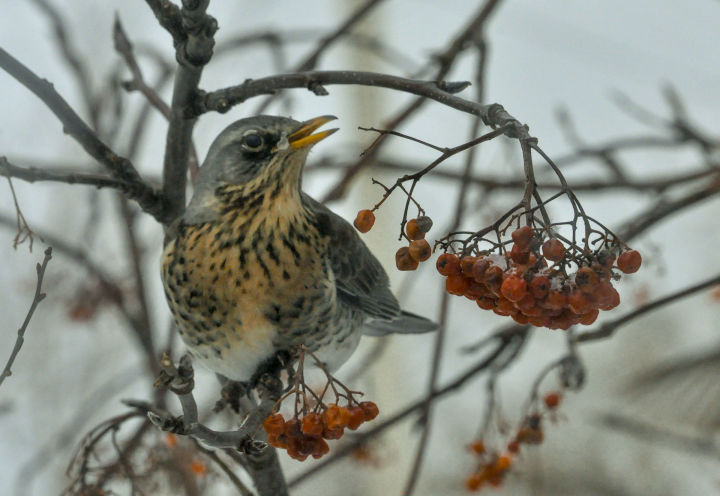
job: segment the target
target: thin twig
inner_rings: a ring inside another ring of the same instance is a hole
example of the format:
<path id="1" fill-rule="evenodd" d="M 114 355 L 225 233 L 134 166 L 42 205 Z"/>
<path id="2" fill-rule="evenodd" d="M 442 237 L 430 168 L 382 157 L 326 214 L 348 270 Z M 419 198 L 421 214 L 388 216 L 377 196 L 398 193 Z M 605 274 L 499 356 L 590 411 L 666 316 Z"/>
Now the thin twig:
<path id="1" fill-rule="evenodd" d="M 46 269 L 49 262 L 52 257 L 52 248 L 48 247 L 44 253 L 44 260 L 36 265 L 37 283 L 35 293 L 31 305 L 23 323 L 17 332 L 17 338 L 15 344 L 8 360 L 0 377 L 0 387 L 6 378 L 12 376 L 11 368 L 24 342 L 24 336 L 29 323 L 39 303 L 46 297 L 46 293 L 42 293 L 42 284 Z"/>

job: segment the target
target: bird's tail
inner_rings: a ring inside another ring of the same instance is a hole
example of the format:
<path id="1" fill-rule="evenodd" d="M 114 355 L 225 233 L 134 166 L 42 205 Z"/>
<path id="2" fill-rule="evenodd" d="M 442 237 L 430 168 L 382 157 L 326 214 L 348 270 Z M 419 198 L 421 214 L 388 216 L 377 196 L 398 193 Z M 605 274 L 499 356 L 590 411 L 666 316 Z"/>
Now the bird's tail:
<path id="1" fill-rule="evenodd" d="M 366 323 L 363 331 L 365 335 L 374 336 L 384 336 L 388 334 L 417 334 L 435 331 L 440 327 L 435 323 L 430 320 L 406 311 L 401 311 L 400 315 L 392 321 L 378 320 L 372 320 Z"/>

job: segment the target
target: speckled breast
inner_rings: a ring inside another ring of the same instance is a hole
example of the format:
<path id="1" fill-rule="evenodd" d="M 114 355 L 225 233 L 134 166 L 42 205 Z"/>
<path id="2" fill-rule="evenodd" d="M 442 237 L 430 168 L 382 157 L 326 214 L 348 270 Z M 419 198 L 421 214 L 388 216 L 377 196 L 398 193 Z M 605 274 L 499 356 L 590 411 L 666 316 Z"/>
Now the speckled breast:
<path id="1" fill-rule="evenodd" d="M 235 380 L 245 380 L 252 376 L 259 364 L 280 351 L 301 343 L 314 350 L 344 340 L 359 326 L 358 318 L 338 304 L 333 274 L 326 261 L 327 240 L 318 233 L 308 212 L 294 212 L 293 216 L 276 205 L 271 208 L 261 208 L 243 216 L 238 210 L 228 209 L 214 222 L 192 225 L 180 225 L 176 238 L 166 247 L 162 267 L 162 277 L 168 302 L 183 339 L 195 356 L 213 370 Z"/>

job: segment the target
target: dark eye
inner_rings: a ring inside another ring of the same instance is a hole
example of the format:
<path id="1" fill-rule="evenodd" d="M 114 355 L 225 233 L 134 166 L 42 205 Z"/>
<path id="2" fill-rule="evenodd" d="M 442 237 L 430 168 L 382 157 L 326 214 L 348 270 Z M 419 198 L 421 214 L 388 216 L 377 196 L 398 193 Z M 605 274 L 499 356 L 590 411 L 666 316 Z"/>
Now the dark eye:
<path id="1" fill-rule="evenodd" d="M 251 131 L 243 137 L 242 142 L 242 147 L 246 150 L 252 152 L 256 152 L 262 149 L 264 142 L 263 138 L 255 132 Z"/>

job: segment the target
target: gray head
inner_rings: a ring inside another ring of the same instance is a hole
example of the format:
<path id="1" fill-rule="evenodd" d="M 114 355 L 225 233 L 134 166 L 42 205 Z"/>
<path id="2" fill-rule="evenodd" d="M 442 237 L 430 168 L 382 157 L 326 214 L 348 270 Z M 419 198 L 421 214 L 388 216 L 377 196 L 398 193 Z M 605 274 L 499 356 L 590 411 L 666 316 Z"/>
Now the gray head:
<path id="1" fill-rule="evenodd" d="M 184 215 L 184 220 L 190 223 L 201 222 L 212 218 L 216 203 L 215 192 L 218 187 L 228 185 L 250 185 L 257 188 L 266 185 L 291 182 L 299 189 L 302 170 L 309 150 L 313 145 L 336 131 L 332 129 L 312 134 L 317 128 L 337 117 L 331 116 L 323 116 L 301 122 L 285 117 L 261 115 L 236 121 L 221 132 L 211 145 L 206 158 L 200 170 L 193 197 Z"/>

